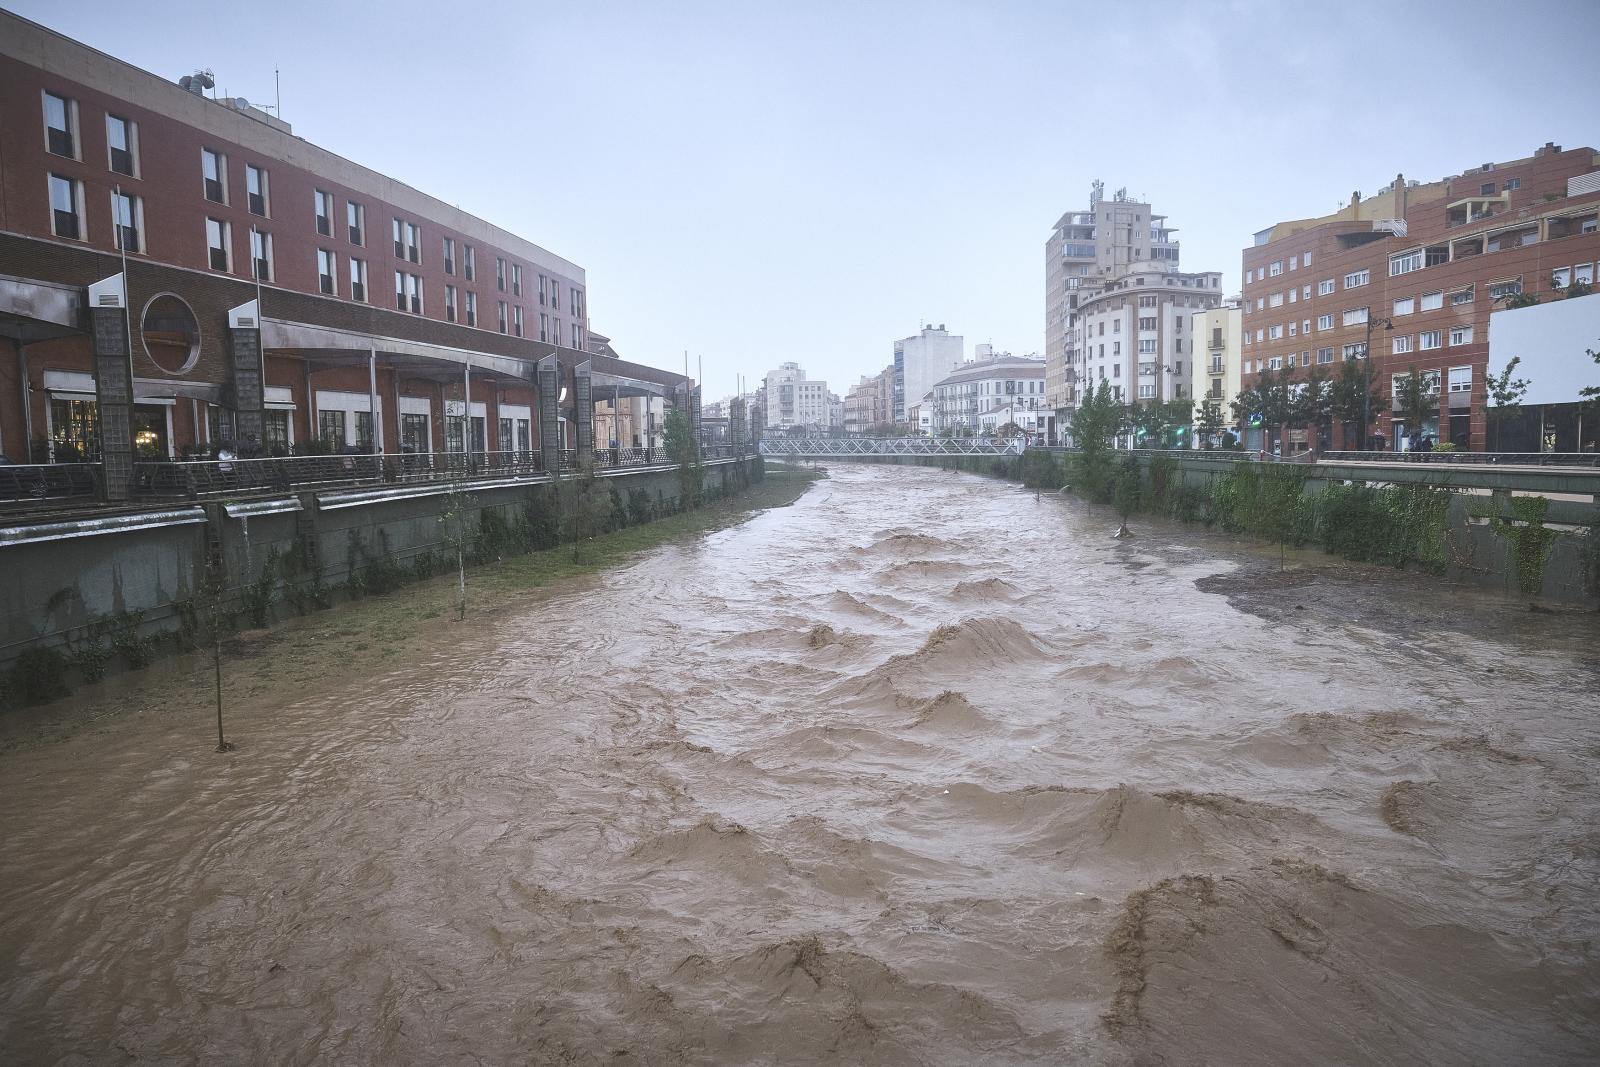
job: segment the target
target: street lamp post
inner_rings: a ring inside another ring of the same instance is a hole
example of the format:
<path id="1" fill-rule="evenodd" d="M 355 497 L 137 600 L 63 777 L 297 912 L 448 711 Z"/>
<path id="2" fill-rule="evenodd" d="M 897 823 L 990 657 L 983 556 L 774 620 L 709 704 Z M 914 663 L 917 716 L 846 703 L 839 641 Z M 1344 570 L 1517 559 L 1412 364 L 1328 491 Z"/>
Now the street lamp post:
<path id="1" fill-rule="evenodd" d="M 1369 442 L 1370 399 L 1372 380 L 1372 366 L 1371 339 L 1374 326 L 1382 323 L 1386 331 L 1392 331 L 1394 327 L 1391 318 L 1371 318 L 1370 313 L 1366 323 L 1366 337 L 1363 357 L 1366 363 L 1366 370 L 1364 374 L 1363 413 L 1361 450 L 1367 450 Z"/>

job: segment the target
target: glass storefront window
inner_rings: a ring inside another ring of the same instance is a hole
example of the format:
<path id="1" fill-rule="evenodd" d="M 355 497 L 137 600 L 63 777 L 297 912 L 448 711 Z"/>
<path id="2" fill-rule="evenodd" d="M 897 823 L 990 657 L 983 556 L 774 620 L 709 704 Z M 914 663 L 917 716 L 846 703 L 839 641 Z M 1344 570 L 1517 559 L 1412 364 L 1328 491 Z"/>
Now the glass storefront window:
<path id="1" fill-rule="evenodd" d="M 51 397 L 51 426 L 54 462 L 74 462 L 97 461 L 100 457 L 97 402 L 90 400 L 76 400 Z"/>

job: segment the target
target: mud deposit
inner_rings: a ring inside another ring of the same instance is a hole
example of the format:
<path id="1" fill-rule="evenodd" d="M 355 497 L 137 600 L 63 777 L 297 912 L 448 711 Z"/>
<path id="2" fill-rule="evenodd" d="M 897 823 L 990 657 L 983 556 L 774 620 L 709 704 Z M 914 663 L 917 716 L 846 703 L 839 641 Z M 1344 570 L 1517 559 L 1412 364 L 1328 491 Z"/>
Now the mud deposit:
<path id="1" fill-rule="evenodd" d="M 404 664 L 353 663 L 308 700 L 242 696 L 231 717 L 239 751 L 213 754 L 209 722 L 145 715 L 0 757 L 0 1062 L 93 1063 L 1579 1064 L 1599 1059 L 1600 724 L 1593 617 L 1545 617 L 1383 571 L 1328 566 L 1293 581 L 1270 578 L 1278 554 L 1147 521 L 1119 544 L 1109 515 L 972 476 L 843 465 L 798 503 L 600 576 L 508 599 L 492 622 L 455 629 Z"/>

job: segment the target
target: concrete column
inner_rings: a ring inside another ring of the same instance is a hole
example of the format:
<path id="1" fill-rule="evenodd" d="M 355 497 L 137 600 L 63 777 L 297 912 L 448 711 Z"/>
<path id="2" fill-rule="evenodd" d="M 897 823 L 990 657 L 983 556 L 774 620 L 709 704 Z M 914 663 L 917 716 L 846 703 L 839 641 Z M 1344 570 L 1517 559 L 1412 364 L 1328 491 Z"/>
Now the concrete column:
<path id="1" fill-rule="evenodd" d="M 134 450 L 131 425 L 133 401 L 133 381 L 125 277 L 119 273 L 88 286 L 104 495 L 107 501 L 125 501 L 132 495 Z"/>
<path id="2" fill-rule="evenodd" d="M 375 357 L 375 347 L 369 347 L 369 421 L 372 427 L 372 449 L 375 455 L 384 452 L 383 439 L 383 429 L 378 400 Z"/>
<path id="3" fill-rule="evenodd" d="M 594 448 L 594 414 L 591 384 L 591 361 L 585 360 L 575 367 L 575 428 L 577 460 L 580 464 L 592 461 Z"/>
<path id="4" fill-rule="evenodd" d="M 235 445 L 242 449 L 260 448 L 264 441 L 264 396 L 263 363 L 258 302 L 253 300 L 229 310 L 229 345 L 232 406 L 235 412 Z"/>
<path id="5" fill-rule="evenodd" d="M 556 472 L 559 468 L 559 453 L 561 446 L 559 419 L 560 366 L 557 356 L 553 353 L 538 361 L 536 373 L 536 388 L 539 418 L 540 444 L 544 469 L 549 472 Z"/>

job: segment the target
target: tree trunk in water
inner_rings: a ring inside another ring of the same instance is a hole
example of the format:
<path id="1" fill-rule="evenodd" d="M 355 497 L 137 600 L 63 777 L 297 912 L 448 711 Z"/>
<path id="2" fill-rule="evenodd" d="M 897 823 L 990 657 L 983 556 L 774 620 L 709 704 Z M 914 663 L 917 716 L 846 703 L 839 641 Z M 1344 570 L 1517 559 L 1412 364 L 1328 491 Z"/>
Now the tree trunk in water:
<path id="1" fill-rule="evenodd" d="M 458 549 L 458 570 L 459 580 L 458 603 L 458 621 L 464 621 L 466 602 L 466 593 L 464 563 L 464 553 Z"/>

